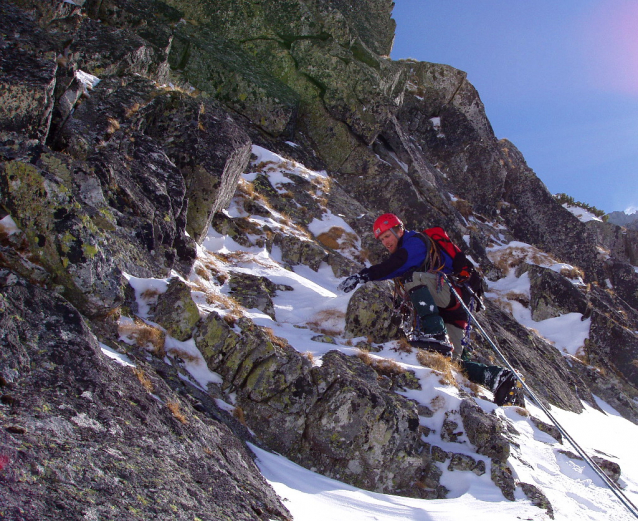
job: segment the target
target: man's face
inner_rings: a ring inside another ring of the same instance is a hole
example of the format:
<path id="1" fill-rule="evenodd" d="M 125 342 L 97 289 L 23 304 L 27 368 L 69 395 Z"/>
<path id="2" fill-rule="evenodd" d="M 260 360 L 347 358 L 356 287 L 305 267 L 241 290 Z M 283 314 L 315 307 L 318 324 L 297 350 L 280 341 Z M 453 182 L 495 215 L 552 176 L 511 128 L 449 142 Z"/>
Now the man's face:
<path id="1" fill-rule="evenodd" d="M 392 230 L 387 230 L 379 236 L 378 240 L 382 242 L 383 246 L 387 249 L 389 253 L 394 253 L 398 246 L 398 239 L 403 236 L 404 230 L 400 229 L 395 229 L 396 236 Z"/>

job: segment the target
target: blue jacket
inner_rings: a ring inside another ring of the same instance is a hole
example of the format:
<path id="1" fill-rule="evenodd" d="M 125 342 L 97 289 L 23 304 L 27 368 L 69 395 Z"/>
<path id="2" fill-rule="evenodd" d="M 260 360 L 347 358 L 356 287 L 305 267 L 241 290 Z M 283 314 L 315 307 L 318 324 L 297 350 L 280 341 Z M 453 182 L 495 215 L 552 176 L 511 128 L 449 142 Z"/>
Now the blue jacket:
<path id="1" fill-rule="evenodd" d="M 421 271 L 424 263 L 428 256 L 429 250 L 429 241 L 425 241 L 420 237 L 418 232 L 406 230 L 403 235 L 399 240 L 397 250 L 386 259 L 380 263 L 364 269 L 359 274 L 366 280 L 385 280 L 400 277 L 409 272 L 417 271 Z"/>

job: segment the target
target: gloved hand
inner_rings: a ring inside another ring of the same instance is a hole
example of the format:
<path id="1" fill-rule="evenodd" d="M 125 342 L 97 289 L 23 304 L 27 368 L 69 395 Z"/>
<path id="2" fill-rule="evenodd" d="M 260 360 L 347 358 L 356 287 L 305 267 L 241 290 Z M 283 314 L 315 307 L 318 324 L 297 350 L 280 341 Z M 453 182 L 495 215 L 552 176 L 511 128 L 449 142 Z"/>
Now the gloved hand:
<path id="1" fill-rule="evenodd" d="M 467 282 L 469 286 L 475 294 L 479 299 L 483 297 L 484 293 L 484 283 L 482 278 L 476 270 L 473 270 Z"/>
<path id="2" fill-rule="evenodd" d="M 485 284 L 482 277 L 476 270 L 472 270 L 471 274 L 466 282 L 467 287 L 471 289 L 475 297 L 476 297 L 475 302 L 477 312 L 481 311 L 485 307 L 482 299 L 484 295 L 485 288 Z"/>
<path id="3" fill-rule="evenodd" d="M 359 274 L 354 274 L 356 275 L 349 276 L 338 285 L 336 288 L 346 293 L 348 293 L 356 288 L 359 283 L 365 282 L 364 278 Z"/>

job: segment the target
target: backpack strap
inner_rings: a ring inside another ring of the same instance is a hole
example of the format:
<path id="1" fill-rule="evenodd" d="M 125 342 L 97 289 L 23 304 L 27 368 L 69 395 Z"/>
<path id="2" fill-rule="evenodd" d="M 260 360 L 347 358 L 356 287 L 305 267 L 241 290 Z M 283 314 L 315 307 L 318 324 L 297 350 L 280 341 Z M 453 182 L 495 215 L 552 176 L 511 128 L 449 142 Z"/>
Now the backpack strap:
<path id="1" fill-rule="evenodd" d="M 425 233 L 421 232 L 416 232 L 416 235 L 423 241 L 426 246 L 428 253 L 422 265 L 415 271 L 432 272 L 439 272 L 443 269 L 445 265 L 440 248 L 436 241 L 432 237 Z"/>

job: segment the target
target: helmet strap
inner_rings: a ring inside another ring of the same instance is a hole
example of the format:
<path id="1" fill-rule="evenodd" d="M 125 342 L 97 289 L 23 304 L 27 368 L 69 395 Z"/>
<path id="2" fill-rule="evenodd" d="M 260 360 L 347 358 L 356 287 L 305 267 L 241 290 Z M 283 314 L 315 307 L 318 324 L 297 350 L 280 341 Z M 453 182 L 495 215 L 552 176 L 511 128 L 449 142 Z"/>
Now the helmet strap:
<path id="1" fill-rule="evenodd" d="M 394 235 L 397 240 L 398 240 L 402 237 L 400 236 L 399 236 L 395 230 L 395 227 L 391 227 L 393 228 L 390 228 L 391 233 Z"/>

